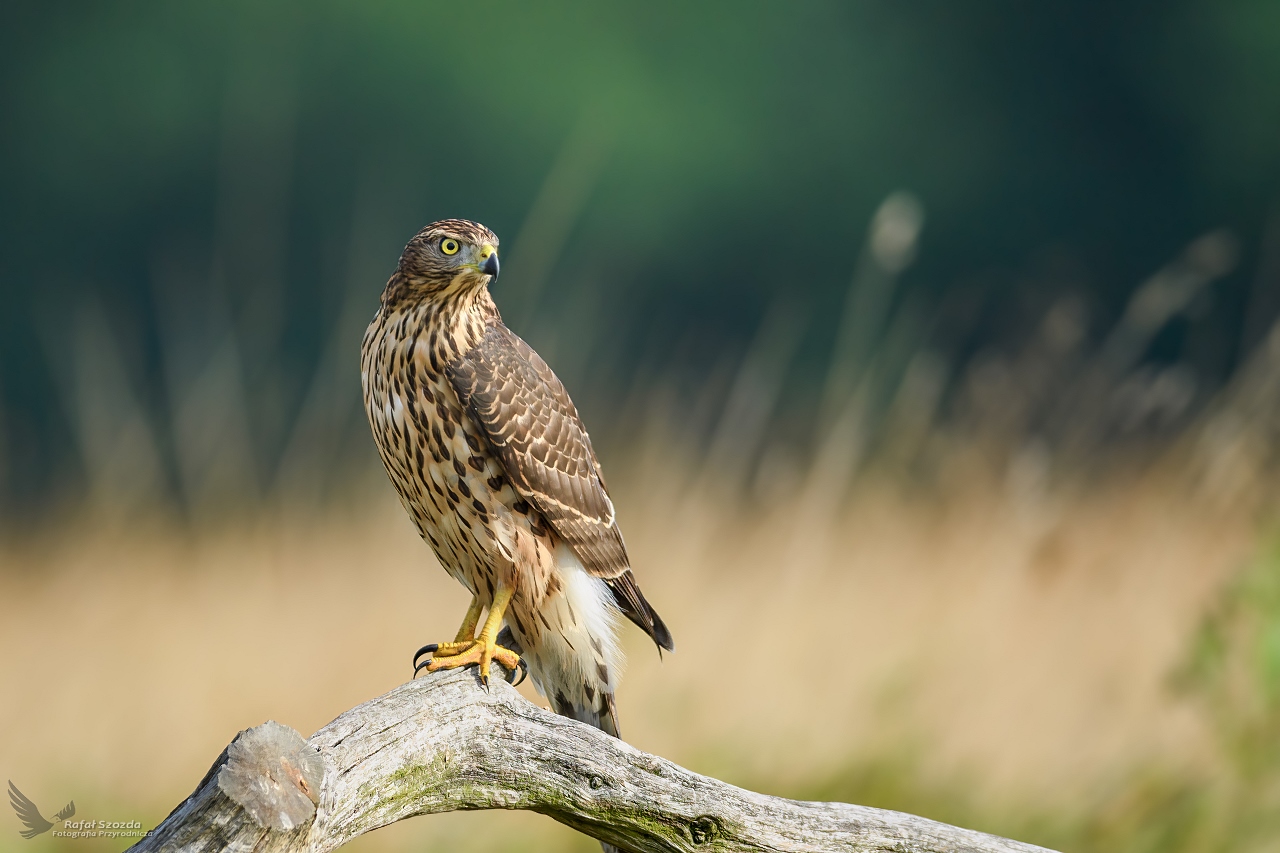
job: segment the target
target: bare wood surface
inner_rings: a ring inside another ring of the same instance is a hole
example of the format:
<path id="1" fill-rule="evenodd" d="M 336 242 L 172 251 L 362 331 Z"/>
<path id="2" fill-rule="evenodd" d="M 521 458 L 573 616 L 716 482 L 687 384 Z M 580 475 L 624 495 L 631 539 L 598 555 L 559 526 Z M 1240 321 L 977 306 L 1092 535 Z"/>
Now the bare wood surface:
<path id="1" fill-rule="evenodd" d="M 470 668 L 430 674 L 344 713 L 306 740 L 289 727 L 272 722 L 242 732 L 222 753 L 191 796 L 130 851 L 330 851 L 369 831 L 415 816 L 448 811 L 503 808 L 534 810 L 597 838 L 631 851 L 849 851 L 1027 853 L 1041 848 L 900 813 L 854 805 L 793 801 L 749 792 L 640 751 L 593 728 L 540 709 L 497 678 L 487 693 Z"/>

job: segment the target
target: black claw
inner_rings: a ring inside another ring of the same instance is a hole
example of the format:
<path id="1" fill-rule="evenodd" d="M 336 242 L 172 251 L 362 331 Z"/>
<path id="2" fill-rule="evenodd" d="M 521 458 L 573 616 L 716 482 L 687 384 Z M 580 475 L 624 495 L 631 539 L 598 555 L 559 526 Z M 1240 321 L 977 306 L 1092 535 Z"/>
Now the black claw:
<path id="1" fill-rule="evenodd" d="M 524 681 L 528 674 L 528 667 L 523 657 L 519 657 L 517 661 L 517 665 L 516 669 L 507 671 L 506 681 L 513 686 L 517 686 Z M 517 681 L 517 674 L 519 678 Z"/>
<path id="2" fill-rule="evenodd" d="M 421 662 L 415 666 L 414 673 L 415 679 L 419 673 L 430 665 L 431 661 L 432 660 L 428 659 Z"/>
<path id="3" fill-rule="evenodd" d="M 433 643 L 422 646 L 416 653 L 413 658 L 413 662 L 415 671 L 415 675 L 429 660 L 421 663 L 419 659 L 428 654 L 434 654 L 438 648 L 438 644 Z"/>

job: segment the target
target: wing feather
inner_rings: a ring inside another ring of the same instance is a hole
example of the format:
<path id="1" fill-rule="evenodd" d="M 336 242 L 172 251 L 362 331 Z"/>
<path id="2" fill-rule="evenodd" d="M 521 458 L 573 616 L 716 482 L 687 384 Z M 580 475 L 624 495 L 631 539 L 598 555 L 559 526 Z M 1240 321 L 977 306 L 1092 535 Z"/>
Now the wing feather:
<path id="1" fill-rule="evenodd" d="M 606 580 L 621 611 L 653 638 L 660 648 L 675 649 L 670 632 L 640 591 L 629 568 L 629 560 L 606 485 L 588 435 L 566 390 L 549 366 L 520 338 L 500 323 L 490 327 L 479 344 L 447 367 L 447 374 L 464 408 L 483 430 L 518 494 L 536 507 L 558 537 L 568 544 L 590 574 Z"/>
<path id="2" fill-rule="evenodd" d="M 486 433 L 516 491 L 538 509 L 557 535 L 569 545 L 592 575 L 607 579 L 617 578 L 629 569 L 629 559 L 590 439 L 567 392 L 552 370 L 527 344 L 501 324 L 491 326 L 479 344 L 447 367 L 447 373 L 464 407 Z"/>

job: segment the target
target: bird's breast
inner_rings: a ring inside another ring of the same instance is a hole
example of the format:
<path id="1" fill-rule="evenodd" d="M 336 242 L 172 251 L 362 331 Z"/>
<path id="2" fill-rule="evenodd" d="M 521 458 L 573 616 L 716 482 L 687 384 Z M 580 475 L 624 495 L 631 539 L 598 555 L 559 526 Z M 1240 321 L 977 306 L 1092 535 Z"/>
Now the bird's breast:
<path id="1" fill-rule="evenodd" d="M 365 341 L 361 368 L 366 410 L 380 456 L 402 502 L 423 538 L 429 542 L 445 570 L 484 598 L 501 571 L 534 571 L 552 550 L 549 531 L 537 511 L 513 489 L 501 460 L 495 455 L 481 429 L 466 412 L 446 375 L 431 330 L 389 318 L 371 327 Z M 519 585 L 530 591 L 546 585 L 546 579 L 527 578 Z"/>

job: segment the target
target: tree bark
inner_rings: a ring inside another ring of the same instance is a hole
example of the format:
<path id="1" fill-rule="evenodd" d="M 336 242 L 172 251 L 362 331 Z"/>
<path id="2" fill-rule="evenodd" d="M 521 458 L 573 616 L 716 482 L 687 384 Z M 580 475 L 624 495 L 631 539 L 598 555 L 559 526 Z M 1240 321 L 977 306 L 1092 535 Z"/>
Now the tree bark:
<path id="1" fill-rule="evenodd" d="M 307 739 L 288 727 L 272 722 L 241 732 L 219 757 L 193 794 L 130 851 L 331 851 L 365 833 L 413 816 L 463 809 L 526 809 L 539 812 L 596 838 L 638 853 L 677 851 L 847 851 L 1027 853 L 1044 849 L 892 811 L 835 803 L 800 802 L 756 794 L 692 772 L 634 748 L 591 727 L 539 709 L 499 679 L 485 692 L 473 668 L 430 674 L 346 712 Z"/>

